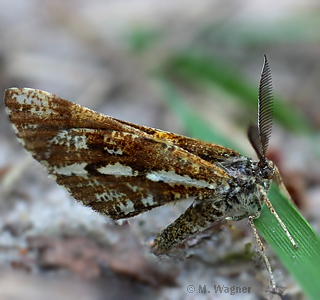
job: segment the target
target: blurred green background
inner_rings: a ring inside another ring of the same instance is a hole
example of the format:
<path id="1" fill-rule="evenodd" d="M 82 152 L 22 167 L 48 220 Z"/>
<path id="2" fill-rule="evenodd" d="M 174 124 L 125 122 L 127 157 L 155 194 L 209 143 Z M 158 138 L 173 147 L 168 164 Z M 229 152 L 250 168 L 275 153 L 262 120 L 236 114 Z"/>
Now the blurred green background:
<path id="1" fill-rule="evenodd" d="M 275 118 L 268 156 L 278 165 L 286 185 L 299 210 L 316 232 L 320 233 L 320 84 L 320 5 L 318 1 L 217 1 L 201 0 L 196 2 L 176 0 L 170 1 L 141 0 L 125 1 L 44 1 L 40 0 L 8 1 L 0 0 L 0 90 L 15 86 L 42 89 L 116 118 L 194 137 L 236 149 L 245 155 L 256 157 L 246 137 L 246 129 L 249 123 L 256 120 L 258 84 L 263 61 L 263 54 L 267 55 L 271 69 L 275 96 Z M 41 223 L 36 233 L 46 234 L 46 229 L 60 224 L 62 202 L 55 202 L 60 196 L 58 187 L 37 167 L 29 168 L 31 163 L 25 163 L 26 155 L 16 140 L 1 103 L 0 134 L 1 224 L 3 229 L 11 221 L 20 224 L 22 214 L 33 224 Z M 244 267 L 239 262 L 218 268 L 216 262 L 212 265 L 191 262 L 189 267 L 176 263 L 183 270 L 178 277 L 181 286 L 175 289 L 161 289 L 160 297 L 173 297 L 173 290 L 177 298 L 201 297 L 200 293 L 190 294 L 185 289 L 190 284 L 213 285 L 219 283 L 229 286 L 255 286 L 254 293 L 240 297 L 272 297 L 264 292 L 268 284 L 268 275 L 257 257 L 255 262 L 249 260 Z M 228 229 L 221 234 L 229 237 L 222 241 L 223 247 L 214 244 L 219 253 L 204 250 L 206 259 L 213 255 L 223 257 L 230 252 L 241 252 L 246 242 L 256 243 L 246 222 L 239 222 L 241 240 L 236 243 Z M 268 249 L 277 282 L 286 287 L 286 293 L 304 300 L 306 294 L 273 254 L 272 250 Z M 149 234 L 141 230 L 142 240 L 154 235 L 172 220 L 171 212 L 179 214 L 182 208 L 178 205 L 159 213 Z M 14 296 L 26 293 L 26 288 L 14 289 L 0 280 L 0 299 L 6 299 L 3 290 Z M 86 222 L 81 214 L 75 219 L 70 219 L 68 206 L 62 215 L 67 228 Z M 10 256 L 4 254 L 0 266 L 0 273 L 4 274 Z M 41 205 L 41 214 L 55 214 L 52 218 L 44 218 L 38 223 L 39 211 L 32 209 Z M 13 245 L 21 245 L 25 239 L 25 232 L 18 239 L 12 238 Z M 151 290 L 142 290 L 139 296 L 156 297 Z M 2 229 L 0 243 L 8 243 L 7 232 Z M 9 281 L 14 286 L 18 285 L 14 274 Z M 320 271 L 312 275 L 316 284 Z M 129 290 L 136 297 L 134 283 Z M 148 213 L 141 218 L 149 224 Z M 43 187 L 50 186 L 50 193 Z M 316 248 L 315 237 L 311 242 Z M 34 289 L 41 289 L 35 282 Z M 89 220 L 85 226 L 92 226 Z M 97 290 L 104 292 L 103 286 Z M 121 288 L 116 291 L 121 296 Z"/>

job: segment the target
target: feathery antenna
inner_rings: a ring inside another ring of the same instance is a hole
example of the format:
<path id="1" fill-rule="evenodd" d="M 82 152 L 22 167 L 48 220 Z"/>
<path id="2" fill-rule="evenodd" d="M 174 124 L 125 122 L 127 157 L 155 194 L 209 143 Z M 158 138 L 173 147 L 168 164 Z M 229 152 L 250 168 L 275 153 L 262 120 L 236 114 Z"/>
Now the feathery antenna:
<path id="1" fill-rule="evenodd" d="M 272 84 L 271 73 L 270 69 L 266 55 L 264 55 L 264 62 L 261 74 L 260 82 L 259 86 L 258 103 L 258 126 L 250 125 L 248 129 L 248 137 L 250 142 L 257 154 L 260 162 L 264 162 L 266 158 L 266 154 L 269 143 L 270 138 L 272 129 L 273 117 L 273 101 Z"/>
<path id="2" fill-rule="evenodd" d="M 260 81 L 259 89 L 258 104 L 258 127 L 260 139 L 261 147 L 261 155 L 265 158 L 271 134 L 272 129 L 273 117 L 273 103 L 272 82 L 271 73 L 268 61 L 266 55 L 264 55 L 264 64 L 262 70 Z"/>

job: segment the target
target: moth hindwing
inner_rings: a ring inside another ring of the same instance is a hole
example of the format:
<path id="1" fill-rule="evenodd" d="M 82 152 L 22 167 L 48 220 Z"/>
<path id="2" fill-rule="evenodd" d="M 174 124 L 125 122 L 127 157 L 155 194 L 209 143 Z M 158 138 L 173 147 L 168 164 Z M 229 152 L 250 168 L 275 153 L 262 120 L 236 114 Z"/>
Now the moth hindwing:
<path id="1" fill-rule="evenodd" d="M 261 76 L 259 92 L 259 110 L 258 127 L 251 126 L 247 134 L 258 156 L 258 161 L 242 156 L 234 150 L 171 133 L 122 121 L 93 111 L 46 92 L 27 88 L 12 88 L 6 90 L 4 99 L 9 116 L 17 136 L 28 152 L 45 167 L 49 174 L 55 178 L 58 184 L 67 189 L 72 196 L 83 204 L 114 219 L 128 218 L 162 205 L 191 197 L 195 198 L 194 202 L 179 218 L 166 228 L 156 237 L 153 247 L 158 253 L 165 252 L 191 235 L 204 229 L 214 222 L 225 219 L 236 220 L 248 218 L 256 237 L 270 273 L 273 287 L 275 287 L 271 268 L 254 225 L 252 219 L 258 217 L 262 206 L 265 202 L 277 218 L 293 244 L 293 239 L 276 213 L 267 197 L 267 193 L 275 170 L 273 163 L 266 158 L 272 123 L 272 98 L 270 69 L 266 58 Z"/>

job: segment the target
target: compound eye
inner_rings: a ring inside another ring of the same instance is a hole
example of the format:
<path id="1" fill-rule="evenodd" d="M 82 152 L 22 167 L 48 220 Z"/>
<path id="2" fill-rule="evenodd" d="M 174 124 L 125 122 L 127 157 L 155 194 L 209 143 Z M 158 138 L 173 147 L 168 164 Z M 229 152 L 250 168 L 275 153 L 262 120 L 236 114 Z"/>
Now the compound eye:
<path id="1" fill-rule="evenodd" d="M 266 179 L 271 179 L 273 176 L 273 174 L 270 169 L 266 168 L 267 169 L 263 169 L 262 172 L 262 176 Z"/>

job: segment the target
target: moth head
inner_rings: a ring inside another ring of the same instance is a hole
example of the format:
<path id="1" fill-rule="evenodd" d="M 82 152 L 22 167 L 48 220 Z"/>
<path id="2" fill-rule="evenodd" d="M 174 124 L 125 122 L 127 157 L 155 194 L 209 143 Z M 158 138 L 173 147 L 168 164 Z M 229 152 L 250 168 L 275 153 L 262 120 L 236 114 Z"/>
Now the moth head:
<path id="1" fill-rule="evenodd" d="M 272 84 L 271 73 L 268 61 L 266 55 L 264 55 L 264 62 L 261 74 L 259 87 L 258 102 L 258 126 L 251 124 L 248 128 L 248 137 L 250 142 L 258 156 L 259 160 L 258 166 L 260 170 L 261 176 L 266 179 L 272 179 L 274 172 L 274 164 L 266 158 L 266 153 L 268 148 L 269 142 L 271 135 L 273 119 L 273 101 Z"/>

